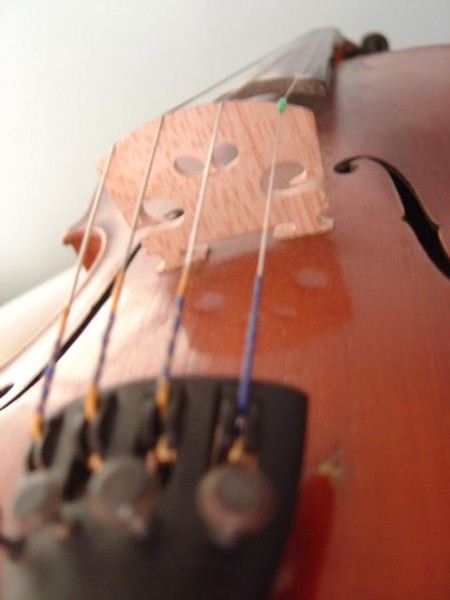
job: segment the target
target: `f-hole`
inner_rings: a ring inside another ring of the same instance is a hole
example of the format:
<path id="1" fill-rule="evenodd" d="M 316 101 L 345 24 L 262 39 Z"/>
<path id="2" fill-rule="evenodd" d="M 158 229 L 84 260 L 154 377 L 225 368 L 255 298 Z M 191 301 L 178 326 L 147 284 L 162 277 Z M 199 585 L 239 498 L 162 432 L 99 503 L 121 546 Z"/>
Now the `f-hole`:
<path id="1" fill-rule="evenodd" d="M 441 273 L 448 278 L 450 278 L 450 258 L 439 237 L 439 226 L 430 218 L 413 187 L 403 174 L 388 163 L 377 158 L 369 156 L 357 156 L 343 161 L 335 165 L 334 169 L 336 173 L 343 174 L 347 174 L 353 172 L 357 169 L 357 160 L 364 158 L 374 161 L 383 167 L 390 177 L 396 189 L 403 206 L 404 210 L 403 220 L 408 224 L 414 233 L 418 241 L 430 260 Z"/>

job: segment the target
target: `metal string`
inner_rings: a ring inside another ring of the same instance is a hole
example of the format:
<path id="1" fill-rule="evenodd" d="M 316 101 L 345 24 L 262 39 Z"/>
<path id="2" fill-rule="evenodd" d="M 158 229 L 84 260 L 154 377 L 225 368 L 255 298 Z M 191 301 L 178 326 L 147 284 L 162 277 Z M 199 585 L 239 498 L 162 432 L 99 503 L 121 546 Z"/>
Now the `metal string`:
<path id="1" fill-rule="evenodd" d="M 193 223 L 190 234 L 187 248 L 176 294 L 174 300 L 175 312 L 172 323 L 172 327 L 166 350 L 165 362 L 160 375 L 157 381 L 156 392 L 156 403 L 160 411 L 164 414 L 167 408 L 169 401 L 170 388 L 171 368 L 177 336 L 180 328 L 188 281 L 193 260 L 196 240 L 201 216 L 204 203 L 215 144 L 217 137 L 225 99 L 222 99 L 219 103 L 215 119 L 200 189 L 196 206 Z"/>
<path id="2" fill-rule="evenodd" d="M 204 201 L 213 153 L 223 107 L 228 98 L 235 92 L 231 91 L 221 99 L 217 113 L 211 140 L 196 208 L 194 223 L 191 232 L 183 268 L 174 300 L 175 313 L 173 318 L 172 327 L 166 350 L 164 363 L 156 384 L 156 403 L 163 416 L 168 408 L 170 396 L 170 382 L 177 337 L 179 332 L 185 303 L 187 287 L 200 218 Z M 240 384 L 243 389 L 241 393 L 244 397 L 248 394 L 256 334 L 257 318 L 268 235 L 270 210 L 274 176 L 274 169 L 278 147 L 279 125 L 276 130 L 269 182 L 269 187 L 265 210 L 257 273 L 254 285 L 251 310 L 244 358 L 243 375 Z M 279 118 L 285 107 L 289 96 L 292 92 L 297 81 L 297 77 L 292 80 L 285 94 L 277 103 Z"/>
<path id="3" fill-rule="evenodd" d="M 264 270 L 268 239 L 269 227 L 269 221 L 272 203 L 276 163 L 282 119 L 282 115 L 286 107 L 288 99 L 296 84 L 298 78 L 294 78 L 283 96 L 277 101 L 277 121 L 275 131 L 266 201 L 257 264 L 252 293 L 251 307 L 249 313 L 246 333 L 243 359 L 236 401 L 238 414 L 243 414 L 247 412 L 252 369 L 257 336 L 257 328 Z"/>
<path id="4" fill-rule="evenodd" d="M 146 167 L 140 190 L 137 198 L 129 236 L 121 268 L 116 276 L 112 293 L 111 301 L 107 324 L 102 335 L 100 353 L 94 373 L 85 398 L 85 416 L 88 420 L 92 420 L 98 412 L 99 398 L 99 386 L 105 362 L 111 334 L 114 324 L 116 316 L 118 304 L 122 289 L 129 257 L 132 250 L 133 243 L 138 221 L 149 180 L 165 118 L 164 113 L 160 119 L 156 134 Z"/>
<path id="5" fill-rule="evenodd" d="M 44 373 L 44 379 L 42 391 L 38 405 L 34 414 L 32 428 L 33 437 L 38 440 L 42 435 L 42 424 L 57 361 L 58 361 L 69 314 L 72 306 L 84 257 L 86 253 L 94 220 L 105 181 L 115 149 L 115 143 L 110 150 L 104 169 L 90 212 L 79 253 L 75 274 L 68 299 L 61 311 L 57 335 L 50 359 Z M 134 232 L 141 206 L 137 206 L 133 220 L 133 224 L 124 261 L 121 269 L 115 280 L 112 296 L 111 309 L 107 325 L 102 340 L 101 353 L 93 379 L 87 394 L 85 410 L 87 414 L 95 414 L 98 398 L 98 388 L 106 356 L 106 352 L 115 317 L 117 306 L 123 283 L 125 271 L 134 237 Z M 177 314 L 174 319 L 172 342 L 168 347 L 168 366 L 166 365 L 160 378 L 159 395 L 162 405 L 167 405 L 169 389 L 170 365 L 183 308 L 189 269 L 185 268 L 181 278 L 175 301 Z M 161 118 L 160 124 L 157 135 L 158 141 L 165 115 L 175 112 L 255 66 L 261 63 L 274 54 L 271 52 L 262 58 L 252 62 L 204 90 L 166 112 Z M 272 67 L 288 53 L 289 49 L 295 41 L 283 46 L 276 52 L 275 58 L 253 75 L 250 80 L 255 79 Z M 185 255 L 192 254 L 195 246 L 195 240 L 201 213 L 200 209 L 195 229 L 195 233 L 191 238 L 191 250 Z M 146 175 L 147 181 L 150 172 L 156 146 L 154 146 Z M 223 97 L 219 107 L 221 113 L 224 102 L 234 93 L 231 91 Z M 206 175 L 202 187 L 206 189 L 207 179 Z M 138 204 L 142 203 L 143 195 Z M 212 144 L 211 157 L 214 148 Z"/>
<path id="6" fill-rule="evenodd" d="M 73 303 L 83 263 L 87 250 L 95 218 L 99 205 L 107 174 L 109 170 L 116 146 L 114 143 L 109 151 L 102 175 L 92 202 L 76 264 L 75 272 L 67 299 L 61 311 L 58 325 L 57 334 L 49 361 L 44 371 L 44 378 L 40 397 L 33 416 L 32 427 L 32 435 L 35 440 L 41 439 L 42 433 L 42 426 L 51 386 L 53 379 L 57 362 L 59 358 L 62 344 L 70 311 Z"/>
<path id="7" fill-rule="evenodd" d="M 183 108 L 225 84 L 254 67 L 256 67 L 275 55 L 275 57 L 267 64 L 265 64 L 258 70 L 245 82 L 237 87 L 236 90 L 232 90 L 225 94 L 222 99 L 225 100 L 239 92 L 243 87 L 263 74 L 272 68 L 289 53 L 289 49 L 299 41 L 296 39 L 280 47 L 276 50 L 272 51 L 260 58 L 248 64 L 220 80 L 198 93 L 197 93 L 181 103 L 168 110 L 165 114 L 169 114 Z"/>
<path id="8" fill-rule="evenodd" d="M 292 42 L 277 50 L 275 58 L 256 72 L 242 85 L 235 90 L 231 90 L 222 97 L 219 104 L 205 167 L 194 219 L 194 224 L 191 231 L 183 267 L 174 301 L 175 313 L 173 319 L 170 337 L 167 345 L 164 363 L 156 385 L 156 403 L 160 411 L 164 414 L 169 403 L 171 371 L 176 342 L 181 323 L 185 303 L 187 287 L 200 218 L 204 201 L 213 153 L 223 107 L 226 101 L 240 90 L 245 85 L 259 77 L 274 66 L 288 53 L 288 49 L 296 42 Z M 167 115 L 185 106 L 235 77 L 269 58 L 274 53 L 270 53 L 264 57 L 250 64 L 182 103 L 170 110 Z M 295 84 L 296 78 L 289 89 L 289 93 Z"/>

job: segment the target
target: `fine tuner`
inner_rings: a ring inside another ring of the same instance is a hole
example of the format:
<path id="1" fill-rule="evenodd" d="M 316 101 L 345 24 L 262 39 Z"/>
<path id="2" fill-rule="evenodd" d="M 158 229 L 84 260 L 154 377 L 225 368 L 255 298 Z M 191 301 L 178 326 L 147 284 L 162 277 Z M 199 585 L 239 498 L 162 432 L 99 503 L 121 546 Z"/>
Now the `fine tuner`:
<path id="1" fill-rule="evenodd" d="M 47 420 L 41 440 L 31 446 L 11 509 L 21 535 L 4 543 L 9 554 L 8 577 L 12 598 L 30 598 L 37 584 L 41 598 L 61 598 L 61 590 L 67 586 L 66 598 L 125 598 L 129 592 L 129 579 L 139 582 L 139 590 L 151 589 L 155 598 L 201 597 L 205 598 L 252 597 L 263 594 L 269 584 L 289 526 L 289 517 L 295 504 L 306 422 L 306 399 L 303 394 L 281 386 L 255 382 L 251 384 L 249 412 L 246 416 L 236 414 L 236 380 L 205 379 L 173 379 L 169 413 L 162 424 L 156 406 L 154 381 L 132 383 L 102 393 L 99 412 L 94 422 L 85 422 L 82 400 L 76 401 Z M 158 443 L 163 435 L 176 458 L 158 457 Z M 48 579 L 41 570 L 52 562 L 56 576 Z M 111 582 L 110 575 L 126 569 L 127 577 Z M 85 565 L 96 569 L 86 576 Z M 92 455 L 98 458 L 92 466 Z"/>

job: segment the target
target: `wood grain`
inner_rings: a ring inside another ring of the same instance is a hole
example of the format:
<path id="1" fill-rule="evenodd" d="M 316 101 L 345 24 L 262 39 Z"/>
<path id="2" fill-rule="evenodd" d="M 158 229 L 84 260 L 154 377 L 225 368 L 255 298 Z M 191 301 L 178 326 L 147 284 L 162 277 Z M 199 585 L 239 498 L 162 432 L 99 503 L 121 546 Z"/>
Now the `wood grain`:
<path id="1" fill-rule="evenodd" d="M 278 113 L 273 102 L 229 101 L 225 105 L 215 148 L 231 144 L 237 151 L 237 157 L 223 167 L 213 165 L 208 181 L 207 193 L 197 236 L 197 247 L 209 248 L 212 243 L 260 230 L 263 219 L 266 196 L 264 185 L 264 175 L 270 167 Z M 148 203 L 162 199 L 170 200 L 183 211 L 183 216 L 174 221 L 153 223 L 144 213 L 141 217 L 142 243 L 147 253 L 161 257 L 160 270 L 181 267 L 191 230 L 200 187 L 201 175 L 206 158 L 217 108 L 217 104 L 204 104 L 186 108 L 166 116 L 145 197 Z M 273 208 L 270 217 L 270 225 L 279 239 L 323 232 L 331 228 L 331 221 L 321 216 L 328 206 L 323 190 L 323 170 L 313 113 L 305 108 L 290 106 L 284 111 L 276 164 L 280 172 L 283 165 L 298 166 L 297 176 L 280 188 L 275 185 Z M 130 225 L 135 203 L 159 122 L 155 120 L 146 124 L 119 142 L 106 184 L 110 195 Z M 199 171 L 190 173 L 181 171 L 175 167 L 180 159 L 195 161 L 200 167 Z M 102 172 L 104 160 L 99 165 L 98 172 Z"/>

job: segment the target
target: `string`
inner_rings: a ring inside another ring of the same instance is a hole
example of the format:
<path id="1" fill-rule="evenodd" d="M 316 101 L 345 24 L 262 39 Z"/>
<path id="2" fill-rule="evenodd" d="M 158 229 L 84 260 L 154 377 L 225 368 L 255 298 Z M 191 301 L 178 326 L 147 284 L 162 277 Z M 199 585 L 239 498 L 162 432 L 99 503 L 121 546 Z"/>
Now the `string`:
<path id="1" fill-rule="evenodd" d="M 248 64 L 234 72 L 226 76 L 220 80 L 184 101 L 168 110 L 166 114 L 172 113 L 190 104 L 203 97 L 217 88 L 222 86 L 238 76 L 243 74 L 250 69 L 259 65 L 264 62 L 275 54 L 275 58 L 256 72 L 243 84 L 237 87 L 235 91 L 232 90 L 224 95 L 222 99 L 225 100 L 236 94 L 249 82 L 253 81 L 272 68 L 289 53 L 290 48 L 297 43 L 297 39 L 283 45 L 276 50 L 272 51 Z"/>
<path id="2" fill-rule="evenodd" d="M 42 424 L 57 361 L 60 355 L 61 347 L 69 315 L 73 302 L 82 265 L 88 246 L 91 231 L 106 177 L 115 148 L 115 143 L 111 148 L 92 206 L 79 253 L 75 275 L 68 300 L 61 311 L 56 340 L 47 366 L 44 373 L 44 380 L 41 396 L 33 418 L 32 431 L 34 439 L 39 439 L 42 435 Z M 95 414 L 98 398 L 98 388 L 106 356 L 107 349 L 117 309 L 118 302 L 123 284 L 125 270 L 134 237 L 134 232 L 140 209 L 138 206 L 135 212 L 135 222 L 132 228 L 125 259 L 121 269 L 115 280 L 112 296 L 111 309 L 107 325 L 103 336 L 100 356 L 94 376 L 86 398 L 86 405 L 85 409 L 87 414 Z M 169 389 L 168 382 L 170 375 L 170 364 L 177 334 L 180 324 L 176 316 L 181 317 L 189 272 L 187 266 L 180 280 L 176 302 L 176 312 L 172 336 L 173 340 L 168 347 L 168 365 L 164 370 L 160 379 L 159 394 L 161 405 L 167 405 Z M 252 62 L 228 76 L 166 112 L 166 115 L 175 112 L 255 66 L 262 63 L 275 53 L 271 52 L 261 58 Z M 250 81 L 258 77 L 273 66 L 287 54 L 294 41 L 283 46 L 275 52 L 276 57 L 251 77 Z M 225 100 L 234 93 L 232 91 L 224 96 L 219 107 L 221 113 Z M 195 235 L 191 237 L 191 255 L 195 246 L 196 230 Z M 158 139 L 165 114 L 163 115 L 157 135 Z M 203 182 L 206 191 L 207 175 Z M 198 215 L 197 230 L 201 211 Z M 212 157 L 213 145 L 210 152 Z"/>
<path id="3" fill-rule="evenodd" d="M 88 249 L 88 244 L 90 239 L 95 217 L 97 212 L 107 176 L 115 150 L 115 144 L 113 144 L 109 151 L 102 175 L 90 208 L 88 219 L 84 232 L 76 264 L 74 275 L 67 299 L 60 313 L 57 334 L 48 363 L 44 371 L 44 378 L 40 397 L 33 415 L 32 428 L 32 435 L 35 440 L 39 440 L 42 435 L 42 426 L 51 386 L 54 377 L 57 361 L 58 361 L 69 315 L 74 299 L 85 256 Z"/>
<path id="4" fill-rule="evenodd" d="M 185 302 L 187 286 L 195 247 L 198 227 L 200 220 L 213 153 L 221 116 L 224 104 L 233 94 L 237 94 L 243 86 L 239 86 L 235 91 L 231 90 L 221 98 L 216 117 L 205 167 L 194 219 L 194 224 L 191 231 L 182 271 L 174 300 L 175 313 L 173 319 L 170 337 L 166 349 L 164 364 L 156 384 L 156 391 L 155 398 L 158 409 L 164 414 L 169 403 L 171 371 L 176 342 L 181 323 Z M 225 78 L 167 112 L 167 115 L 187 105 L 238 75 L 263 62 L 274 53 L 270 53 L 263 58 L 253 62 Z M 277 55 L 269 64 L 260 69 L 246 82 L 254 80 L 270 69 L 287 54 L 288 50 L 295 42 L 291 42 L 278 50 Z"/>
<path id="5" fill-rule="evenodd" d="M 131 224 L 131 228 L 122 264 L 114 282 L 109 313 L 107 323 L 102 336 L 100 352 L 95 370 L 85 398 L 85 416 L 87 420 L 92 420 L 98 412 L 99 400 L 99 386 L 105 362 L 112 330 L 115 322 L 118 304 L 122 289 L 129 257 L 132 250 L 134 238 L 146 191 L 148 184 L 165 118 L 164 113 L 160 119 L 156 134 L 146 167 L 144 175 L 138 195 Z"/>
<path id="6" fill-rule="evenodd" d="M 174 301 L 174 307 L 175 311 L 163 366 L 160 375 L 157 380 L 155 398 L 157 407 L 163 416 L 166 412 L 169 402 L 173 358 L 184 309 L 187 287 L 193 256 L 199 223 L 203 206 L 213 153 L 223 106 L 234 91 L 230 91 L 220 101 L 212 134 L 201 186 L 197 203 L 193 226 L 191 230 L 188 246 L 183 267 Z M 264 266 L 265 248 L 267 244 L 268 228 L 275 164 L 278 142 L 278 132 L 275 139 L 269 183 L 268 201 L 266 205 L 262 237 L 262 252 L 260 248 L 258 263 L 258 270 L 261 274 L 256 277 L 253 293 L 251 317 L 247 336 L 250 340 L 256 337 L 256 324 L 262 281 L 262 274 Z M 244 365 L 250 379 L 254 341 L 246 344 Z M 288 98 L 296 84 L 298 78 L 294 78 L 283 97 L 278 102 L 279 116 L 283 112 Z M 247 381 L 247 390 L 250 385 Z M 260 72 L 253 77 L 258 77 Z"/>
<path id="7" fill-rule="evenodd" d="M 226 99 L 224 98 L 219 103 L 215 119 L 203 175 L 192 226 L 186 251 L 183 266 L 174 300 L 175 312 L 172 323 L 172 327 L 166 350 L 165 361 L 160 376 L 157 381 L 155 398 L 158 408 L 162 414 L 165 414 L 169 401 L 170 388 L 171 368 L 177 336 L 180 328 L 188 281 L 193 261 L 196 240 L 201 216 L 204 203 L 215 144 L 217 137 L 224 104 Z"/>
<path id="8" fill-rule="evenodd" d="M 283 96 L 277 101 L 277 120 L 274 137 L 268 185 L 258 257 L 256 271 L 254 279 L 251 302 L 246 333 L 242 366 L 236 401 L 238 413 L 242 415 L 247 412 L 253 361 L 256 344 L 259 312 L 266 254 L 267 250 L 269 227 L 269 221 L 272 203 L 276 161 L 277 157 L 282 118 L 288 99 L 296 84 L 298 78 L 294 78 Z"/>

